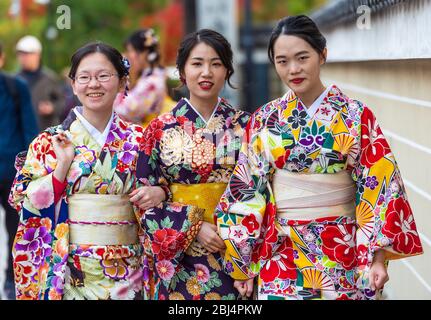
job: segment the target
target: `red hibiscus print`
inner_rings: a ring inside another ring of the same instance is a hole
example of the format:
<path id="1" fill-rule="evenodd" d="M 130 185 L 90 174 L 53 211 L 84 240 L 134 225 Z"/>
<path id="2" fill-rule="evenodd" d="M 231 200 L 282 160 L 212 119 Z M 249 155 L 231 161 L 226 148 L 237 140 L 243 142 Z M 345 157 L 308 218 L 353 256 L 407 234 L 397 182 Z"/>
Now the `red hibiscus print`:
<path id="1" fill-rule="evenodd" d="M 253 251 L 252 257 L 252 261 L 256 262 L 260 260 L 267 260 L 271 258 L 273 253 L 273 249 L 276 244 L 278 240 L 278 231 L 275 227 L 275 207 L 269 202 L 266 209 L 262 224 L 262 228 L 260 236 L 264 237 L 263 241 L 259 243 Z"/>
<path id="2" fill-rule="evenodd" d="M 357 264 L 356 251 L 356 240 L 355 235 L 356 229 L 353 224 L 348 224 L 344 225 L 326 225 L 320 236 L 322 240 L 322 251 L 332 260 L 340 263 L 345 270 L 350 270 L 354 268 Z"/>
<path id="3" fill-rule="evenodd" d="M 25 226 L 26 229 L 35 228 L 35 229 L 40 227 L 41 226 L 41 222 L 39 217 L 32 217 L 28 219 Z"/>
<path id="4" fill-rule="evenodd" d="M 15 276 L 15 282 L 18 284 L 16 285 L 25 286 L 31 283 L 31 277 L 35 274 L 35 270 L 32 262 L 31 253 L 27 252 L 20 252 L 15 255 L 13 263 L 14 274 Z"/>
<path id="5" fill-rule="evenodd" d="M 287 150 L 286 150 L 285 154 L 279 157 L 278 158 L 275 162 L 276 167 L 280 169 L 283 169 L 291 153 L 291 150 L 289 149 Z"/>
<path id="6" fill-rule="evenodd" d="M 153 149 L 155 145 L 156 141 L 160 141 L 160 138 L 161 140 L 163 134 L 163 130 L 162 130 L 164 126 L 163 122 L 162 122 L 157 119 L 154 119 L 148 126 L 144 133 L 143 144 L 141 147 L 146 155 L 151 155 Z"/>
<path id="7" fill-rule="evenodd" d="M 33 146 L 34 153 L 36 157 L 37 160 L 43 163 L 47 162 L 45 160 L 47 156 L 51 156 L 54 159 L 56 159 L 55 153 L 53 149 L 51 138 L 51 136 L 47 133 L 43 133 L 36 141 Z"/>
<path id="8" fill-rule="evenodd" d="M 124 131 L 127 129 L 129 124 L 124 121 L 125 120 L 119 119 L 118 123 L 120 128 Z"/>
<path id="9" fill-rule="evenodd" d="M 363 266 L 367 265 L 368 261 L 368 251 L 366 246 L 362 244 L 358 246 L 357 250 L 358 264 L 359 266 Z"/>
<path id="10" fill-rule="evenodd" d="M 419 237 L 409 203 L 403 198 L 390 200 L 386 214 L 386 220 L 381 232 L 393 241 L 392 247 L 396 251 L 405 254 L 416 254 L 422 252 L 422 248 Z"/>
<path id="11" fill-rule="evenodd" d="M 253 234 L 255 230 L 256 230 L 259 228 L 259 224 L 257 220 L 256 219 L 255 215 L 251 214 L 247 216 L 241 221 L 241 224 L 245 226 L 247 229 L 249 234 Z"/>
<path id="12" fill-rule="evenodd" d="M 178 122 L 181 126 L 188 122 L 191 123 L 191 122 L 187 117 L 183 116 L 178 116 L 177 119 Z"/>
<path id="13" fill-rule="evenodd" d="M 182 233 L 170 228 L 166 228 L 164 229 L 158 230 L 153 234 L 154 238 L 152 244 L 153 253 L 156 254 L 159 261 L 164 260 L 170 260 L 175 257 L 175 256 L 180 249 L 184 247 L 185 241 L 185 237 L 184 233 Z"/>
<path id="14" fill-rule="evenodd" d="M 363 166 L 364 165 L 369 168 L 384 156 L 390 152 L 390 148 L 373 114 L 368 108 L 364 108 L 364 110 L 361 119 L 361 142 L 362 150 L 360 162 Z"/>
<path id="15" fill-rule="evenodd" d="M 207 164 L 209 165 L 203 165 L 199 167 L 196 167 L 192 165 L 193 172 L 201 176 L 200 181 L 201 183 L 205 183 L 208 179 L 209 178 L 213 168 L 213 165 L 211 164 Z"/>
<path id="16" fill-rule="evenodd" d="M 294 251 L 292 246 L 292 242 L 290 238 L 286 238 L 286 239 L 277 251 L 277 252 L 263 267 L 260 272 L 261 279 L 265 282 L 271 282 L 277 279 L 285 280 L 288 279 L 294 280 L 297 277 L 296 266 L 294 263 Z"/>

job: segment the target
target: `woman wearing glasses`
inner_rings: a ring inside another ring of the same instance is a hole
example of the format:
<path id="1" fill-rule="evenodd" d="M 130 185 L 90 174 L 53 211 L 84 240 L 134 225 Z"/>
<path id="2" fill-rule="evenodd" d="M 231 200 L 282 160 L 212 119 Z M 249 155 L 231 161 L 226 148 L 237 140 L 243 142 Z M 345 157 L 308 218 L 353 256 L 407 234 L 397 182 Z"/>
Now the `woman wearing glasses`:
<path id="1" fill-rule="evenodd" d="M 18 172 L 12 188 L 10 201 L 18 211 L 21 217 L 13 251 L 17 299 L 145 299 L 143 283 L 144 268 L 138 227 L 135 216 L 139 209 L 131 205 L 129 193 L 136 188 L 135 171 L 139 145 L 143 138 L 143 128 L 123 122 L 113 111 L 113 102 L 118 92 L 124 90 L 128 74 L 128 65 L 117 50 L 103 43 L 92 43 L 78 49 L 72 57 L 70 76 L 74 92 L 83 105 L 73 108 L 61 125 L 49 128 L 40 134 L 30 145 L 25 161 L 17 166 Z M 147 192 L 156 204 L 165 198 L 165 192 L 159 187 L 147 187 Z"/>
<path id="2" fill-rule="evenodd" d="M 143 29 L 133 32 L 126 41 L 127 56 L 131 64 L 131 68 L 138 77 L 137 82 L 127 95 L 120 94 L 114 102 L 114 109 L 121 117 L 131 122 L 145 126 L 162 112 L 169 112 L 170 109 L 164 110 L 167 95 L 166 80 L 166 71 L 160 64 L 160 58 L 158 38 L 156 36 L 153 29 Z"/>

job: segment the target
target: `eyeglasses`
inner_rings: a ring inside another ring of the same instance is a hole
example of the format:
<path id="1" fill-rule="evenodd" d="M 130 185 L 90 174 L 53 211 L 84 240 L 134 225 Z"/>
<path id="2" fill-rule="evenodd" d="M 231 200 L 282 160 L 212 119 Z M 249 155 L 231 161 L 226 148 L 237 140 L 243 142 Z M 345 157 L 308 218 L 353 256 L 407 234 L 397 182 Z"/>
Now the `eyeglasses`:
<path id="1" fill-rule="evenodd" d="M 115 74 L 107 72 L 103 72 L 99 74 L 94 76 L 94 78 L 99 82 L 107 82 L 114 76 L 118 76 L 118 74 Z M 86 84 L 90 83 L 90 82 L 93 77 L 93 76 L 92 76 L 88 74 L 81 74 L 73 78 L 80 84 Z"/>

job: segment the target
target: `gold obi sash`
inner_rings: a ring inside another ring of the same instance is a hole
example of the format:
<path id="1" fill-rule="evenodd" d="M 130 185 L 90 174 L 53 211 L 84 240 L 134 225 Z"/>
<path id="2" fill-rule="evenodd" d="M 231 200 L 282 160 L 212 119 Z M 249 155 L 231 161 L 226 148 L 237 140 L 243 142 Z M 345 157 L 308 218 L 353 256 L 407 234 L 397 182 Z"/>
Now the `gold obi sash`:
<path id="1" fill-rule="evenodd" d="M 333 216 L 342 216 L 355 217 L 355 195 L 356 187 L 350 175 L 347 171 L 343 171 L 333 174 L 315 174 L 293 173 L 286 170 L 277 170 L 274 176 L 272 186 L 276 204 L 278 217 L 295 220 L 308 220 Z"/>
<path id="2" fill-rule="evenodd" d="M 227 185 L 226 183 L 212 183 L 190 184 L 184 184 L 174 183 L 170 185 L 170 189 L 172 193 L 172 198 L 173 202 L 177 202 L 189 205 L 193 205 L 205 210 L 204 213 L 204 221 L 214 224 L 214 213 L 215 209 L 219 202 L 221 197 L 226 189 Z"/>
<path id="3" fill-rule="evenodd" d="M 70 243 L 77 244 L 108 245 L 126 245 L 138 243 L 138 228 L 133 208 L 129 200 L 129 195 L 112 195 L 90 194 L 75 194 L 68 198 L 69 206 Z"/>

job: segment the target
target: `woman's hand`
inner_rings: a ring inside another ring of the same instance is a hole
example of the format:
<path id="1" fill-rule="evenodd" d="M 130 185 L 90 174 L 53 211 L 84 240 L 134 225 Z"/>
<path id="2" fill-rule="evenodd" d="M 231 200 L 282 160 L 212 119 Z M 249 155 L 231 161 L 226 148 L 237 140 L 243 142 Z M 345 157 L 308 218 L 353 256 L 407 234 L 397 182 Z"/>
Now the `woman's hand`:
<path id="1" fill-rule="evenodd" d="M 75 150 L 74 146 L 69 138 L 65 132 L 62 131 L 52 137 L 52 142 L 57 161 L 56 167 L 54 171 L 54 175 L 56 179 L 62 182 L 65 180 L 68 171 L 75 156 Z"/>
<path id="2" fill-rule="evenodd" d="M 251 278 L 253 279 L 243 280 L 235 280 L 234 282 L 234 286 L 238 291 L 243 298 L 245 296 L 250 298 L 253 292 L 253 280 L 255 279 Z"/>
<path id="3" fill-rule="evenodd" d="M 214 225 L 210 223 L 204 221 L 197 236 L 197 239 L 201 245 L 203 245 L 206 250 L 212 253 L 225 250 L 226 248 L 224 242 L 220 237 L 217 232 L 217 227 Z"/>
<path id="4" fill-rule="evenodd" d="M 160 203 L 166 199 L 166 195 L 164 191 L 161 187 L 157 186 L 145 186 L 134 190 L 130 194 L 130 200 L 133 204 L 137 206 L 142 210 L 147 210 L 154 207 L 158 206 Z"/>
<path id="5" fill-rule="evenodd" d="M 387 269 L 384 263 L 385 259 L 385 255 L 384 250 L 378 250 L 375 254 L 372 265 L 371 265 L 369 273 L 369 278 L 370 288 L 374 291 L 380 289 L 382 289 L 384 285 L 389 279 L 388 272 L 387 274 Z"/>

